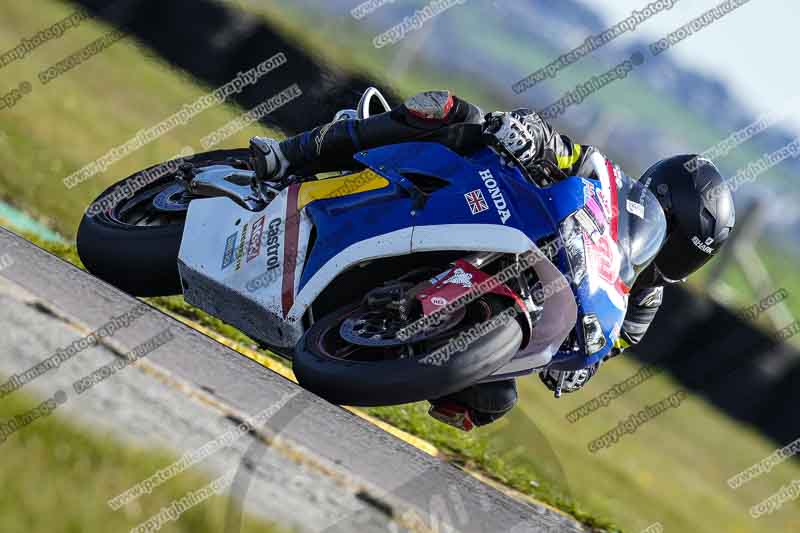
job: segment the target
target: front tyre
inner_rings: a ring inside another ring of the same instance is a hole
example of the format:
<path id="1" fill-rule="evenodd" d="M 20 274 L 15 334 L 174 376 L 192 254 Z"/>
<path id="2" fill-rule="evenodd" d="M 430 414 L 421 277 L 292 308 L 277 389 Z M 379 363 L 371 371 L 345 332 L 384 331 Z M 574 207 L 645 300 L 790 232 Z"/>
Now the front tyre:
<path id="1" fill-rule="evenodd" d="M 450 339 L 477 331 L 479 325 L 509 310 L 509 301 L 490 295 L 470 304 L 460 320 L 435 342 L 427 341 L 415 344 L 411 351 L 406 343 L 393 346 L 389 336 L 381 333 L 379 324 L 385 325 L 390 318 L 370 317 L 370 312 L 361 304 L 351 305 L 334 312 L 313 324 L 297 344 L 293 361 L 293 369 L 301 386 L 333 403 L 358 406 L 372 406 L 402 404 L 440 397 L 459 391 L 490 375 L 510 361 L 519 350 L 523 337 L 522 330 L 516 319 L 497 320 L 498 326 L 469 343 L 463 351 L 432 357 L 434 353 L 442 354 Z M 364 330 L 368 337 L 376 339 L 374 348 L 353 342 L 352 335 L 342 335 L 344 325 L 360 322 L 365 322 Z"/>

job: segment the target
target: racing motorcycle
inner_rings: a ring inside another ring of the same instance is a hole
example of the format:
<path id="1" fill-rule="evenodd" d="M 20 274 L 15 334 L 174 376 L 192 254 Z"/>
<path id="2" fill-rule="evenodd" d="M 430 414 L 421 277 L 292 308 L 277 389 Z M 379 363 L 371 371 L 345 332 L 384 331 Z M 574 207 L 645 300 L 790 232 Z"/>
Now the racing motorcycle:
<path id="1" fill-rule="evenodd" d="M 407 142 L 356 153 L 358 169 L 326 177 L 294 176 L 279 184 L 257 181 L 246 149 L 207 152 L 176 163 L 144 183 L 137 174 L 106 190 L 82 219 L 77 240 L 79 256 L 91 273 L 136 296 L 183 294 L 187 302 L 240 329 L 263 347 L 290 360 L 300 384 L 332 402 L 349 405 L 389 405 L 438 398 L 474 384 L 554 369 L 571 371 L 596 365 L 611 354 L 622 325 L 630 284 L 653 257 L 666 233 L 653 195 L 597 154 L 595 179 L 529 173 L 501 144 L 489 145 L 463 155 L 438 142 Z M 339 117 L 362 118 L 390 109 L 380 92 L 370 87 L 355 110 L 341 111 Z M 619 198 L 625 199 L 627 209 L 618 208 Z"/>

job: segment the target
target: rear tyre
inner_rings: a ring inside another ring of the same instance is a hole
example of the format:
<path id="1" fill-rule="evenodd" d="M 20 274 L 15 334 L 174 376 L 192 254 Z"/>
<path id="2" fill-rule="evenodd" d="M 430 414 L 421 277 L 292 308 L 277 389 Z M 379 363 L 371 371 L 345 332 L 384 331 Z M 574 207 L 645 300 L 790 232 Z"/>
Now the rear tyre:
<path id="1" fill-rule="evenodd" d="M 102 211 L 95 213 L 91 206 L 81 221 L 77 237 L 77 249 L 82 262 L 93 275 L 135 296 L 164 296 L 182 293 L 177 262 L 189 202 L 193 199 L 177 179 L 177 172 L 169 172 L 138 190 L 134 180 L 142 171 L 115 184 L 102 193 L 92 205 L 103 205 Z M 227 164 L 246 168 L 250 152 L 246 149 L 233 149 L 196 154 L 189 160 L 194 167 L 208 166 L 214 164 Z M 131 196 L 115 198 L 115 191 L 124 190 L 126 186 L 135 191 Z M 177 168 L 177 162 L 173 161 L 146 169 L 151 171 L 159 167 Z"/>

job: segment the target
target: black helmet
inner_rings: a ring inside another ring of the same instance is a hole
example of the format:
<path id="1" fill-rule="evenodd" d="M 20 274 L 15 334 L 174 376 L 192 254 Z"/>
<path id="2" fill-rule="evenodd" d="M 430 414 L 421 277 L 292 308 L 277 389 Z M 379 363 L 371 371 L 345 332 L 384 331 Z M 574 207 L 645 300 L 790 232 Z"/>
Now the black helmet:
<path id="1" fill-rule="evenodd" d="M 716 167 L 712 162 L 697 155 L 679 155 L 662 160 L 648 169 L 640 179 L 640 183 L 651 190 L 660 203 L 667 217 L 667 239 L 653 262 L 663 279 L 669 282 L 680 281 L 699 269 L 718 252 L 730 235 L 735 223 L 735 210 L 732 192 Z"/>

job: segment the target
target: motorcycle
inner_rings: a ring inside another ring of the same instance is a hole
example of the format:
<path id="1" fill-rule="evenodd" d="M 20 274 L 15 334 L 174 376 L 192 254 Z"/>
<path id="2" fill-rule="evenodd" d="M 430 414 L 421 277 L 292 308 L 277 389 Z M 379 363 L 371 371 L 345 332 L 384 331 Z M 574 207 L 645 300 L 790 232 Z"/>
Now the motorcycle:
<path id="1" fill-rule="evenodd" d="M 438 398 L 478 383 L 523 376 L 548 369 L 574 370 L 598 364 L 611 354 L 622 327 L 630 284 L 652 259 L 665 235 L 663 219 L 655 215 L 656 199 L 600 155 L 594 163 L 599 180 L 565 176 L 556 181 L 529 173 L 502 145 L 486 146 L 464 156 L 437 142 L 409 142 L 362 151 L 355 156 L 360 169 L 328 177 L 293 177 L 280 184 L 258 182 L 251 167 L 247 150 L 217 150 L 168 165 L 144 185 L 137 174 L 106 190 L 82 219 L 77 240 L 79 254 L 90 273 L 136 296 L 182 294 L 187 302 L 240 329 L 266 349 L 290 360 L 300 385 L 334 403 L 365 406 L 398 404 Z M 364 118 L 390 107 L 373 87 L 363 95 L 357 109 L 341 112 L 337 118 Z M 117 200 L 119 188 L 138 177 L 139 189 Z"/>

